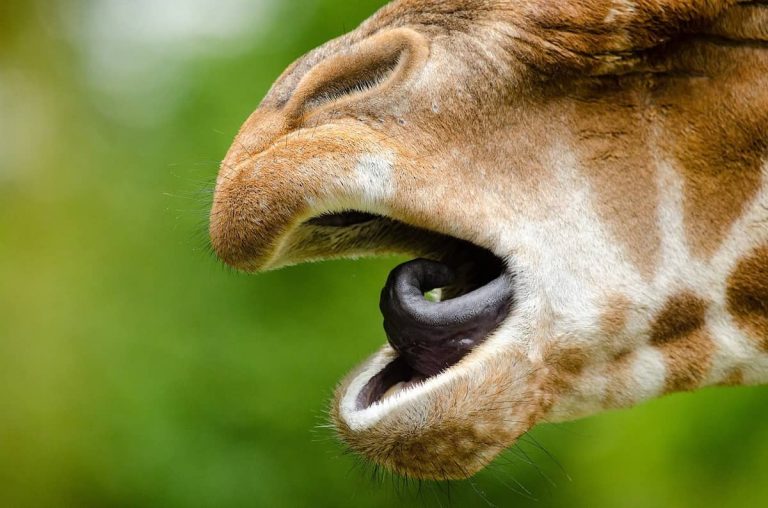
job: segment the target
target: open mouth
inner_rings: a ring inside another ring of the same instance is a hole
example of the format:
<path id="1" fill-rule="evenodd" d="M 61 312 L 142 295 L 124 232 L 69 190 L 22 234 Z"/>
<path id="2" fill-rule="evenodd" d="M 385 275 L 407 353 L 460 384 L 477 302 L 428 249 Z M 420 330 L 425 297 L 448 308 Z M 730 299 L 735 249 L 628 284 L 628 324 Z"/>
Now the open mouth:
<path id="1" fill-rule="evenodd" d="M 450 369 L 485 342 L 511 312 L 514 302 L 514 280 L 503 260 L 488 250 L 467 241 L 418 229 L 382 216 L 356 211 L 345 211 L 338 213 L 326 214 L 310 219 L 306 224 L 313 227 L 334 229 L 353 228 L 360 231 L 391 229 L 394 223 L 401 232 L 405 229 L 418 235 L 429 237 L 429 247 L 422 257 L 400 265 L 391 272 L 381 293 L 380 304 L 386 336 L 397 357 L 370 379 L 357 396 L 357 410 L 363 410 L 402 390 L 419 384 Z"/>
<path id="2" fill-rule="evenodd" d="M 515 330 L 526 308 L 517 305 L 525 279 L 517 276 L 516 262 L 495 249 L 495 224 L 485 223 L 487 215 L 451 217 L 448 209 L 439 209 L 440 199 L 427 196 L 417 202 L 399 202 L 396 194 L 390 153 L 360 157 L 353 169 L 354 180 L 324 175 L 316 177 L 313 169 L 345 167 L 323 164 L 313 159 L 292 172 L 297 162 L 289 157 L 259 158 L 254 165 L 248 160 L 230 175 L 226 165 L 218 183 L 210 223 L 211 242 L 219 257 L 233 267 L 255 273 L 313 261 L 388 255 L 408 255 L 412 260 L 393 268 L 383 285 L 379 303 L 388 344 L 363 361 L 340 382 L 334 394 L 330 416 L 341 440 L 360 455 L 397 473 L 424 479 L 463 479 L 482 468 L 528 428 L 537 416 L 542 395 L 528 358 L 502 330 Z M 293 145 L 289 155 L 303 152 Z"/>

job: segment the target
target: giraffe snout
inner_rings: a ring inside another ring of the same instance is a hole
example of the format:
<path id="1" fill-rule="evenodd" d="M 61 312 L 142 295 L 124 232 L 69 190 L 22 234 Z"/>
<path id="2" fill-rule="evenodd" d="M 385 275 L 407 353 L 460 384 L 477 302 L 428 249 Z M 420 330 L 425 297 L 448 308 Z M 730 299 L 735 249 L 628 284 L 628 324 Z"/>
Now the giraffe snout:
<path id="1" fill-rule="evenodd" d="M 395 155 L 381 146 L 377 139 L 363 130 L 357 132 L 336 124 L 312 129 L 300 129 L 279 137 L 258 154 L 247 153 L 238 142 L 223 164 L 214 197 L 209 226 L 212 248 L 226 264 L 245 271 L 263 271 L 321 256 L 326 257 L 344 253 L 347 248 L 366 249 L 365 234 L 340 234 L 341 229 L 328 226 L 326 214 L 356 210 L 353 223 L 365 223 L 390 203 L 393 193 L 392 169 Z M 239 137 L 247 139 L 247 131 Z M 350 219 L 345 215 L 345 226 Z"/>
<path id="2" fill-rule="evenodd" d="M 300 204 L 288 187 L 279 186 L 277 181 L 266 182 L 254 177 L 250 174 L 258 170 L 251 169 L 247 171 L 242 171 L 231 180 L 220 183 L 217 188 L 211 213 L 209 230 L 212 248 L 218 257 L 227 264 L 235 268 L 248 271 L 261 270 L 267 262 L 276 242 L 293 217 L 297 215 Z"/>

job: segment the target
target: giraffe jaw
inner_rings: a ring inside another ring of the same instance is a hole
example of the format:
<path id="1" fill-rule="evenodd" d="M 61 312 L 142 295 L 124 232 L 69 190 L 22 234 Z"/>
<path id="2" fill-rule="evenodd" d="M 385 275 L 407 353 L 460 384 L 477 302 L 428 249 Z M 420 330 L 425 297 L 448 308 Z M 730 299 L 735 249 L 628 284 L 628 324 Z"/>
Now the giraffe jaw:
<path id="1" fill-rule="evenodd" d="M 318 238 L 318 229 L 331 236 L 336 235 L 377 238 L 378 245 L 367 244 L 373 254 L 399 249 L 386 243 L 393 239 L 380 233 L 390 228 L 415 240 L 408 246 L 409 254 L 422 257 L 396 267 L 391 273 L 383 290 L 380 303 L 388 342 L 378 353 L 361 364 L 338 388 L 332 410 L 332 417 L 342 439 L 352 448 L 371 460 L 406 476 L 430 479 L 456 479 L 468 477 L 481 469 L 533 424 L 526 423 L 510 425 L 498 412 L 511 410 L 498 400 L 507 399 L 513 394 L 529 401 L 520 406 L 525 421 L 539 409 L 529 376 L 523 375 L 530 367 L 528 360 L 513 353 L 506 343 L 504 327 L 515 313 L 515 278 L 513 272 L 502 259 L 487 249 L 451 236 L 410 226 L 396 220 L 364 212 L 343 212 L 321 215 L 304 222 L 293 234 L 302 237 L 302 227 L 315 230 L 309 237 Z M 482 383 L 498 370 L 515 375 L 503 383 Z M 440 302 L 425 301 L 424 292 L 441 287 Z M 315 253 L 312 258 L 337 257 L 334 253 L 320 256 Z M 457 463 L 453 457 L 463 454 L 464 458 Z M 289 240 L 290 245 L 305 244 Z M 484 402 L 471 401 L 475 396 Z M 477 412 L 476 418 L 467 417 Z"/>
<path id="2" fill-rule="evenodd" d="M 518 348 L 509 346 L 511 331 L 521 326 L 516 307 L 516 273 L 498 253 L 463 239 L 367 211 L 329 213 L 320 211 L 290 222 L 268 252 L 263 252 L 255 262 L 259 271 L 310 261 L 398 253 L 421 258 L 394 269 L 384 289 L 381 301 L 389 343 L 355 370 L 338 386 L 330 414 L 342 441 L 366 458 L 404 476 L 426 479 L 463 479 L 481 470 L 534 424 L 541 411 L 539 384 L 530 361 Z M 452 280 L 406 280 L 424 266 L 452 271 Z M 427 302 L 420 298 L 402 315 L 403 300 L 430 289 L 443 285 L 440 303 Z M 431 313 L 431 324 L 422 309 L 447 306 L 448 312 Z M 430 334 L 438 347 L 421 348 L 430 341 Z"/>

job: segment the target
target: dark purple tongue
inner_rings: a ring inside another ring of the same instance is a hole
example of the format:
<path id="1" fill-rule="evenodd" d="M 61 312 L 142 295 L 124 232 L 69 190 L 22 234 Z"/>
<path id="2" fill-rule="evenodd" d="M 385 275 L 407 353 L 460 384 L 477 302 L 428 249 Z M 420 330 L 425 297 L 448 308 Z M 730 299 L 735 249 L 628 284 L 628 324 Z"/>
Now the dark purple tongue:
<path id="1" fill-rule="evenodd" d="M 384 328 L 390 344 L 417 375 L 428 377 L 436 375 L 459 361 L 498 327 L 510 312 L 514 294 L 511 277 L 505 272 L 487 284 L 471 292 L 443 302 L 431 302 L 425 299 L 424 293 L 454 283 L 456 278 L 452 270 L 444 264 L 423 259 L 418 259 L 399 266 L 391 272 L 381 295 L 380 308 L 384 318 Z"/>

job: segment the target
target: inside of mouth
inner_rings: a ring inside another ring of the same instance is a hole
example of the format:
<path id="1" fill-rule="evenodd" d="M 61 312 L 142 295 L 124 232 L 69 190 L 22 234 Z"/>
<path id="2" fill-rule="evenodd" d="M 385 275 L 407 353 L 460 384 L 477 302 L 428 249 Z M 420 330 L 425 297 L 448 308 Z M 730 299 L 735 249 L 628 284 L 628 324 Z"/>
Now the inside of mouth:
<path id="1" fill-rule="evenodd" d="M 357 409 L 364 409 L 405 388 L 416 385 L 453 367 L 488 338 L 510 313 L 514 299 L 513 282 L 504 262 L 490 251 L 466 241 L 447 236 L 435 251 L 396 267 L 390 274 L 381 294 L 380 307 L 384 319 L 383 324 L 390 345 L 398 356 L 370 379 L 357 397 Z M 323 215 L 309 221 L 310 225 L 339 228 L 355 226 L 383 218 L 368 213 L 348 211 Z"/>
<path id="2" fill-rule="evenodd" d="M 365 212 L 353 211 L 343 211 L 345 212 L 323 214 L 309 220 L 307 224 L 314 226 L 340 228 L 367 223 L 377 219 L 379 216 Z"/>

